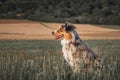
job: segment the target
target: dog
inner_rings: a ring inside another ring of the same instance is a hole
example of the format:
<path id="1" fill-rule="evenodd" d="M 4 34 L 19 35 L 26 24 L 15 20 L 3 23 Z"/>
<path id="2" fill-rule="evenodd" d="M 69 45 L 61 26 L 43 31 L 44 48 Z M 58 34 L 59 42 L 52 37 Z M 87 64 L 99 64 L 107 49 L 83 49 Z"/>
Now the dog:
<path id="1" fill-rule="evenodd" d="M 91 49 L 87 47 L 85 43 L 83 42 L 79 36 L 79 34 L 77 32 L 76 27 L 72 24 L 67 22 L 61 25 L 60 26 L 57 30 L 53 31 L 52 34 L 55 38 L 56 39 L 62 39 L 61 42 L 63 55 L 66 61 L 70 66 L 75 73 L 77 72 L 86 71 L 92 71 L 93 69 L 93 68 L 98 70 L 99 68 L 99 70 L 105 68 L 107 69 L 108 67 L 105 66 L 102 61 Z"/>

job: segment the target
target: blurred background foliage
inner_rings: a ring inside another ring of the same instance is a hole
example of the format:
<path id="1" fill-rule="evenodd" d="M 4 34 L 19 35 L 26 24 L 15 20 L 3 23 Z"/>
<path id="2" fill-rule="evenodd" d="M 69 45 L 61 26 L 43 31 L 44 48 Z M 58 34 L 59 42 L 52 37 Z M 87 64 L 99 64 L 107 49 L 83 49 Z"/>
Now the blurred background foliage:
<path id="1" fill-rule="evenodd" d="M 120 0 L 0 0 L 0 18 L 24 19 L 40 21 L 53 22 L 63 22 L 68 21 L 74 23 L 81 23 L 98 24 L 114 24 L 119 25 L 120 23 Z"/>

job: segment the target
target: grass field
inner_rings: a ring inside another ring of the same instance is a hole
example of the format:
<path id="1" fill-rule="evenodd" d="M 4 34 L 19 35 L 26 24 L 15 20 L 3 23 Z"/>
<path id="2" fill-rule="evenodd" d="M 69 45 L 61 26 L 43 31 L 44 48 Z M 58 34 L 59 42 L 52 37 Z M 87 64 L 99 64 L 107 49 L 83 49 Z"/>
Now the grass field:
<path id="1" fill-rule="evenodd" d="M 46 40 L 4 40 L 0 40 L 0 80 L 120 80 L 120 40 L 86 40 L 85 43 L 102 58 L 106 61 L 105 62 L 109 64 L 109 65 L 113 70 L 110 72 L 102 72 L 98 73 L 94 72 L 90 73 L 85 73 L 83 74 L 82 72 L 78 74 L 74 74 L 69 66 L 65 61 L 61 53 L 61 48 L 60 41 Z"/>

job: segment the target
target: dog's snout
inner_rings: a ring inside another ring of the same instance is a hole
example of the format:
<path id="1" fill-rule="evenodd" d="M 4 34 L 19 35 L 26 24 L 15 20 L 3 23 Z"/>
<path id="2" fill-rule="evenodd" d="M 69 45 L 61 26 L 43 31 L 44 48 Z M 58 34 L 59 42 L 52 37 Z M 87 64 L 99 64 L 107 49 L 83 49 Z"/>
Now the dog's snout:
<path id="1" fill-rule="evenodd" d="M 54 35 L 54 31 L 53 30 L 52 35 Z"/>

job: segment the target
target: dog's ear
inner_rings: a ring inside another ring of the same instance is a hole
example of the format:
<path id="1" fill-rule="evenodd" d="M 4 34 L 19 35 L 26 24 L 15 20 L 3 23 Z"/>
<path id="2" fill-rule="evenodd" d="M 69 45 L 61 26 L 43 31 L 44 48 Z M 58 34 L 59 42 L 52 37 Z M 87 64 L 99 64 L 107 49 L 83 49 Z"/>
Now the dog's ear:
<path id="1" fill-rule="evenodd" d="M 65 29 L 67 32 L 71 31 L 75 29 L 75 26 L 67 22 L 65 24 Z"/>
<path id="2" fill-rule="evenodd" d="M 65 22 L 65 24 L 63 25 L 67 26 L 71 23 Z"/>
<path id="3" fill-rule="evenodd" d="M 67 22 L 66 22 L 60 26 L 65 29 L 65 27 L 67 27 L 69 23 Z"/>

